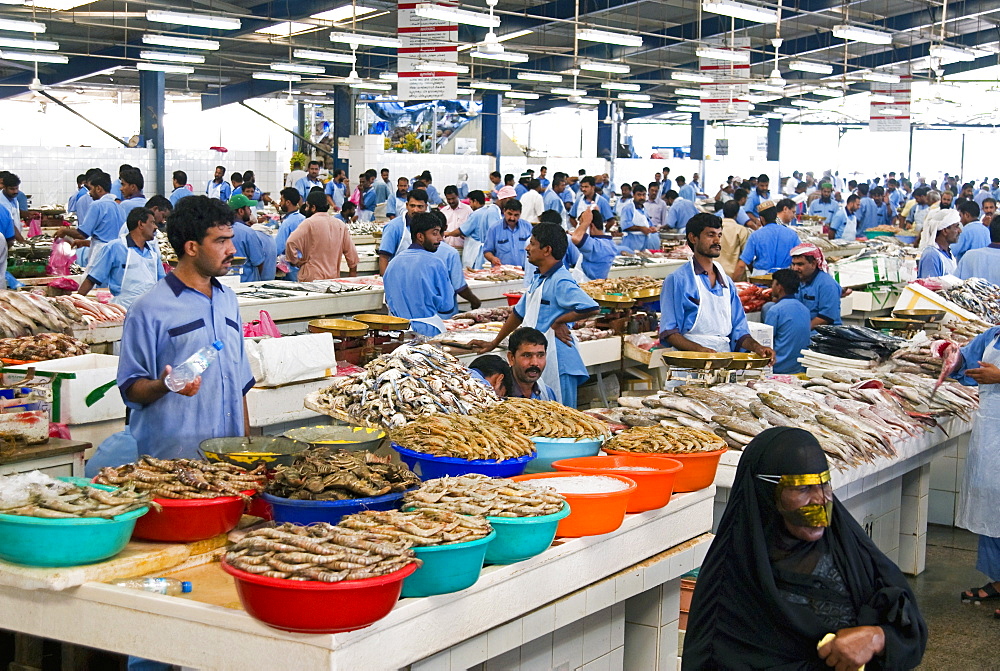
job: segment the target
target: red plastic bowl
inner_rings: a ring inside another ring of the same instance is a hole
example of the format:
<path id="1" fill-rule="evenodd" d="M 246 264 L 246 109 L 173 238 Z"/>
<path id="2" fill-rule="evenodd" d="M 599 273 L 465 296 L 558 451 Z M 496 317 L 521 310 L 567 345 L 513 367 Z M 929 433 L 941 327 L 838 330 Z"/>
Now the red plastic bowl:
<path id="1" fill-rule="evenodd" d="M 675 478 L 683 467 L 681 462 L 668 458 L 621 456 L 593 456 L 558 460 L 551 465 L 558 471 L 569 471 L 587 474 L 616 475 L 624 476 L 634 481 L 637 486 L 636 491 L 629 497 L 626 512 L 635 513 L 656 509 L 667 505 L 673 493 Z M 657 469 L 645 471 L 617 470 L 625 467 L 646 467 Z"/>
<path id="2" fill-rule="evenodd" d="M 705 488 L 713 484 L 721 456 L 728 451 L 728 447 L 719 450 L 681 454 L 669 453 L 637 453 L 605 449 L 606 454 L 617 456 L 631 456 L 639 458 L 667 458 L 677 460 L 683 464 L 683 468 L 677 475 L 674 482 L 674 493 L 692 492 Z"/>
<path id="3" fill-rule="evenodd" d="M 235 528 L 244 512 L 245 506 L 243 499 L 235 496 L 225 496 L 209 499 L 153 499 L 162 506 L 162 511 L 150 510 L 136 526 L 132 536 L 137 539 L 168 542 L 191 542 L 207 539 L 230 531 Z M 243 492 L 248 496 L 255 494 L 253 490 Z"/>
<path id="4" fill-rule="evenodd" d="M 503 295 L 507 300 L 508 306 L 515 306 L 520 300 L 522 296 L 522 293 L 504 293 Z"/>
<path id="5" fill-rule="evenodd" d="M 222 560 L 222 569 L 233 576 L 242 606 L 247 613 L 269 626 L 282 630 L 301 633 L 326 634 L 350 631 L 367 627 L 386 616 L 390 612 L 400 597 L 403 580 L 418 569 L 414 563 L 385 576 L 332 583 L 313 581 L 296 581 L 265 577 L 238 570 Z"/>

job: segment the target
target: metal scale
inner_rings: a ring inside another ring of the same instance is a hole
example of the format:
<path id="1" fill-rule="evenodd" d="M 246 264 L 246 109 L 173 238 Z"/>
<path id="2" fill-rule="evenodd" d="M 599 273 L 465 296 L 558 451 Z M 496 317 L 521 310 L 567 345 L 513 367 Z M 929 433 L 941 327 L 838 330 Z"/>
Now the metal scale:
<path id="1" fill-rule="evenodd" d="M 736 382 L 751 379 L 762 379 L 769 360 L 752 353 L 664 351 L 661 358 L 666 365 L 666 382 L 670 381 L 676 377 L 690 383 L 700 384 L 706 386 L 722 383 Z"/>
<path id="2" fill-rule="evenodd" d="M 891 318 L 869 318 L 869 327 L 880 330 L 887 330 L 894 335 L 908 339 L 912 338 L 918 332 L 922 330 L 931 337 L 938 333 L 941 319 L 947 314 L 943 310 L 925 309 L 902 309 L 893 311 Z"/>
<path id="3" fill-rule="evenodd" d="M 392 351 L 404 343 L 404 333 L 410 329 L 410 320 L 389 315 L 377 314 L 356 314 L 351 318 L 368 326 L 368 330 L 362 355 L 362 359 L 366 363 L 381 355 Z"/>

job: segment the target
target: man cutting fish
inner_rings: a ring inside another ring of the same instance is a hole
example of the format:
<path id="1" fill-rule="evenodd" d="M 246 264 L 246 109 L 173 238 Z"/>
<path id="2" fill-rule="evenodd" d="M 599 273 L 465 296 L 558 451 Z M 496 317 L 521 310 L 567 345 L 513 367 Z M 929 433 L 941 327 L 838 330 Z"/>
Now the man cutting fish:
<path id="1" fill-rule="evenodd" d="M 664 279 L 661 298 L 660 343 L 684 351 L 709 352 L 729 352 L 743 349 L 775 361 L 775 351 L 759 343 L 750 335 L 744 310 L 734 284 L 715 260 L 721 255 L 722 220 L 715 215 L 701 213 L 692 217 L 686 224 L 687 241 L 693 252 L 692 261 Z"/>

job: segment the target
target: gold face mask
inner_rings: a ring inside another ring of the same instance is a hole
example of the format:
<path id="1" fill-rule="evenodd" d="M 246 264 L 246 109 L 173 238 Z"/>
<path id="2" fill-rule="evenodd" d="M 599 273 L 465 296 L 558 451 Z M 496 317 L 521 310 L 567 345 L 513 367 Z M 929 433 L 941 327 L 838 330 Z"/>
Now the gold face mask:
<path id="1" fill-rule="evenodd" d="M 829 471 L 815 474 L 773 476 L 759 475 L 758 478 L 776 484 L 775 499 L 779 512 L 786 521 L 794 526 L 815 527 L 827 527 L 831 523 L 833 507 L 833 495 Z M 792 490 L 792 498 L 804 502 L 792 510 L 786 510 L 782 508 L 783 494 L 787 490 Z M 805 503 L 814 499 L 814 487 L 821 487 L 824 503 Z"/>

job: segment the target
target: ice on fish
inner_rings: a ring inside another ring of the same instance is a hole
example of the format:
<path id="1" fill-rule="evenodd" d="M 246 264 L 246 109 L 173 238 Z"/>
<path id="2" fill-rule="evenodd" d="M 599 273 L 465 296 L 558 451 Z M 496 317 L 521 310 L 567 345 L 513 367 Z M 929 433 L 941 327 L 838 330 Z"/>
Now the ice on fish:
<path id="1" fill-rule="evenodd" d="M 626 483 L 613 477 L 594 475 L 581 475 L 546 479 L 546 483 L 561 494 L 587 494 L 608 493 L 625 490 L 630 486 Z"/>

